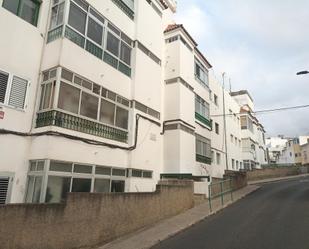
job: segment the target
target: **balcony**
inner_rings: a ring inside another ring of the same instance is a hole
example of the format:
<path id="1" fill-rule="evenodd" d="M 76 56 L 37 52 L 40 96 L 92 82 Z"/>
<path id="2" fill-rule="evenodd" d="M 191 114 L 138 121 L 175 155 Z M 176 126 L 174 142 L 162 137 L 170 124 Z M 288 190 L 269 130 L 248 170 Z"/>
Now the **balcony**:
<path id="1" fill-rule="evenodd" d="M 91 135 L 102 137 L 108 139 L 115 140 L 115 141 L 127 143 L 128 136 L 128 132 L 100 123 L 92 121 L 65 113 L 55 110 L 43 112 L 37 114 L 36 124 L 36 128 L 48 126 L 55 126 L 75 131 L 85 133 Z"/>
<path id="2" fill-rule="evenodd" d="M 195 118 L 202 123 L 207 126 L 211 129 L 212 129 L 212 120 L 209 120 L 203 116 L 196 112 L 195 113 Z"/>
<path id="3" fill-rule="evenodd" d="M 209 164 L 210 166 L 211 162 L 211 158 L 209 158 L 205 156 L 197 154 L 196 155 L 196 161 L 199 162 L 207 164 Z"/>
<path id="4" fill-rule="evenodd" d="M 134 1 L 130 0 L 111 0 L 129 17 L 129 18 L 133 20 L 134 18 Z"/>

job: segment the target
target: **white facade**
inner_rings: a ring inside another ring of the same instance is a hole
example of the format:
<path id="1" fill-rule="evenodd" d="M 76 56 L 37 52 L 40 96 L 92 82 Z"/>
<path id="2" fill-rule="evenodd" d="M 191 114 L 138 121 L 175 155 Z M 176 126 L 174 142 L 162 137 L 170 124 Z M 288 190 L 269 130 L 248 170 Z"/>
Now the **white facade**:
<path id="1" fill-rule="evenodd" d="M 286 138 L 283 137 L 285 136 L 279 136 L 275 137 L 271 137 L 266 139 L 266 146 L 268 150 L 270 162 L 271 163 L 275 164 L 278 163 L 279 157 L 282 153 L 282 152 L 285 147 L 286 143 L 289 140 Z"/>
<path id="2" fill-rule="evenodd" d="M 197 44 L 182 25 L 173 24 L 173 14 L 176 10 L 176 1 L 112 0 L 85 0 L 33 1 L 0 0 L 0 27 L 2 31 L 0 42 L 1 53 L 0 62 L 0 154 L 2 161 L 0 168 L 0 182 L 5 194 L 0 197 L 0 204 L 6 202 L 60 202 L 68 191 L 83 192 L 125 192 L 153 191 L 160 177 L 190 178 L 195 180 L 196 193 L 207 193 L 208 178 L 223 176 L 225 170 L 241 170 L 244 153 L 242 147 L 243 132 L 240 128 L 239 102 L 220 86 L 210 71 L 211 65 L 198 49 Z M 223 102 L 223 91 L 225 102 L 225 113 L 234 113 L 226 118 L 226 128 L 224 133 Z M 24 13 L 24 1 L 32 11 Z M 215 124 L 218 124 L 219 134 L 216 134 Z M 225 132 L 227 143 L 225 147 L 224 136 Z"/>

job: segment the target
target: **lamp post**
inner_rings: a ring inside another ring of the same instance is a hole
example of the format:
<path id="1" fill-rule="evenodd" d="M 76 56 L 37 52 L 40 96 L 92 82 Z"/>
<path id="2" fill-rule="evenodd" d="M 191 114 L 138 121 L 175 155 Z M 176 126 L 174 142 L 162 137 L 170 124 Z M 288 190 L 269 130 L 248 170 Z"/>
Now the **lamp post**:
<path id="1" fill-rule="evenodd" d="M 298 75 L 309 74 L 309 71 L 300 71 L 295 74 Z"/>

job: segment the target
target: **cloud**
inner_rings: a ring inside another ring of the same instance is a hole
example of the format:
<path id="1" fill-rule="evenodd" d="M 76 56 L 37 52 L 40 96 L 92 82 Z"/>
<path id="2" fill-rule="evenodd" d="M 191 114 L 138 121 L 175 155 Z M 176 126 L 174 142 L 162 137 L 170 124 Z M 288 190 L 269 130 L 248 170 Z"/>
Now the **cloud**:
<path id="1" fill-rule="evenodd" d="M 212 64 L 216 73 L 227 72 L 231 79 L 233 90 L 248 89 L 255 101 L 256 109 L 264 109 L 305 104 L 309 104 L 309 76 L 296 76 L 297 71 L 309 68 L 309 35 L 307 31 L 309 16 L 309 2 L 305 0 L 298 0 L 297 4 L 292 0 L 271 0 L 267 1 L 251 0 L 223 0 L 217 1 L 195 0 L 190 1 L 178 0 L 178 12 L 176 19 L 178 23 L 183 23 L 199 44 L 200 48 Z M 260 117 L 270 135 L 283 134 L 294 136 L 301 134 L 309 133 L 309 109 L 303 109 L 298 111 L 284 112 L 279 112 L 275 114 L 269 114 Z"/>

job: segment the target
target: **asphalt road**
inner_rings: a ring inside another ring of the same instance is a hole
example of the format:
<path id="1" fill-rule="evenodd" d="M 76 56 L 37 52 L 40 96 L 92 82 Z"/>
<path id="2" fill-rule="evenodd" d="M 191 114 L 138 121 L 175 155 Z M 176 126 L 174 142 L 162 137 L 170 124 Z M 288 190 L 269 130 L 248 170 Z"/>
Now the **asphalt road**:
<path id="1" fill-rule="evenodd" d="M 216 214 L 211 216 L 199 223 L 177 235 L 156 245 L 151 249 L 309 249 L 309 177 L 299 179 L 263 185 L 260 189 Z"/>

